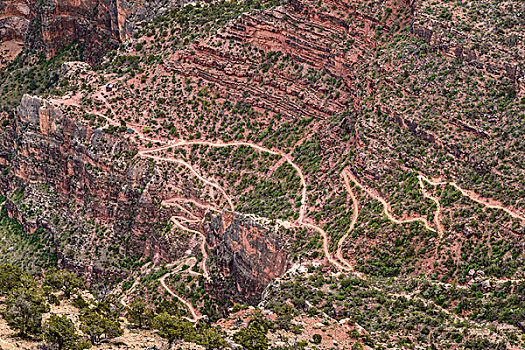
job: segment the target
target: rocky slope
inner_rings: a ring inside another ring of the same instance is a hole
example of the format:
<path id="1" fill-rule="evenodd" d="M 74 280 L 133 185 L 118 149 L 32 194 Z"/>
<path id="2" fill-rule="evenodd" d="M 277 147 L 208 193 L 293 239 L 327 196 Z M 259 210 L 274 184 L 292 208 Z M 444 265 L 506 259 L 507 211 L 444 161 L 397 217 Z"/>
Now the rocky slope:
<path id="1" fill-rule="evenodd" d="M 227 299 L 233 299 L 253 304 L 257 303 L 265 287 L 275 278 L 280 276 L 290 267 L 285 246 L 287 241 L 282 234 L 267 229 L 235 213 L 226 212 L 213 218 L 208 225 L 206 230 L 206 240 L 212 257 L 210 265 L 214 266 L 223 278 L 215 281 L 215 285 L 210 288 L 216 292 L 217 301 Z"/>
<path id="2" fill-rule="evenodd" d="M 28 31 L 31 16 L 29 4 L 27 1 L 3 1 L 0 5 L 0 67 L 4 66 L 15 59 L 21 51 Z"/>
<path id="3" fill-rule="evenodd" d="M 447 347 L 488 348 L 520 346 L 517 327 L 523 323 L 523 299 L 524 253 L 523 118 L 525 114 L 523 75 L 523 18 L 507 14 L 524 12 L 518 0 L 503 4 L 436 1 L 300 1 L 286 2 L 219 2 L 204 6 L 186 6 L 137 25 L 136 37 L 104 59 L 99 67 L 55 76 L 54 102 L 62 111 L 37 98 L 25 97 L 15 116 L 7 107 L 4 112 L 3 181 L 9 211 L 33 233 L 47 232 L 63 266 L 87 266 L 94 260 L 98 270 L 124 276 L 121 292 L 157 303 L 168 290 L 213 319 L 223 315 L 235 300 L 254 303 L 270 280 L 277 280 L 266 292 L 265 306 L 279 316 L 284 331 L 290 331 L 291 314 L 342 321 L 355 337 L 389 346 L 426 348 L 441 342 Z M 130 28 L 143 13 L 138 9 L 135 15 L 118 15 L 118 27 Z M 265 225 L 254 224 L 250 216 L 290 228 L 277 235 Z M 114 30 L 114 15 L 108 15 L 101 26 L 121 39 L 122 30 Z M 283 278 L 278 278 L 291 264 L 302 262 Z M 23 89 L 4 83 L 2 93 Z M 163 291 L 159 277 L 169 285 Z"/>
<path id="4" fill-rule="evenodd" d="M 4 133 L 2 138 L 1 163 L 5 173 L 1 178 L 3 193 L 7 196 L 6 207 L 9 215 L 16 218 L 22 225 L 27 234 L 33 234 L 46 249 L 47 256 L 30 252 L 22 262 L 29 269 L 56 261 L 61 266 L 73 269 L 84 274 L 94 281 L 111 276 L 115 278 L 128 276 L 139 261 L 152 260 L 156 263 L 176 260 L 185 250 L 195 248 L 179 236 L 174 242 L 168 221 L 171 216 L 184 214 L 181 209 L 159 207 L 159 200 L 169 194 L 160 178 L 159 172 L 144 161 L 135 159 L 136 146 L 125 138 L 111 135 L 99 129 L 93 129 L 68 117 L 63 111 L 44 99 L 25 95 L 17 112 L 14 126 Z M 238 215 L 227 212 L 213 218 L 205 225 L 206 241 L 216 273 L 209 288 L 218 288 L 226 293 L 218 298 L 255 303 L 268 283 L 286 270 L 288 264 L 283 240 L 262 227 Z M 8 253 L 12 260 L 23 252 L 15 250 Z M 192 188 L 186 184 L 187 190 Z"/>
<path id="5" fill-rule="evenodd" d="M 64 48 L 75 43 L 80 43 L 83 48 L 84 58 L 91 63 L 98 61 L 105 53 L 131 37 L 137 22 L 151 19 L 171 8 L 184 4 L 184 2 L 168 0 L 119 1 L 113 0 L 84 0 L 80 1 L 60 0 L 37 1 L 33 0 L 7 0 L 0 3 L 0 42 L 15 41 L 24 45 L 30 50 L 43 53 L 49 58 Z"/>
<path id="6" fill-rule="evenodd" d="M 7 0 L 9 1 L 3 1 L 0 5 L 0 37 L 1 41 L 17 40 L 23 42 L 28 31 L 31 14 L 31 10 L 29 1 Z"/>
<path id="7" fill-rule="evenodd" d="M 26 95 L 22 100 L 13 126 L 2 137 L 2 168 L 11 170 L 1 178 L 2 188 L 8 199 L 7 207 L 11 215 L 16 215 L 23 224 L 27 232 L 43 231 L 51 234 L 52 241 L 46 242 L 42 238 L 43 244 L 56 247 L 52 253 L 57 255 L 60 264 L 72 267 L 83 272 L 111 272 L 120 274 L 130 269 L 134 261 L 144 255 L 157 258 L 162 257 L 166 258 L 177 254 L 177 247 L 161 243 L 164 239 L 159 235 L 146 236 L 146 232 L 159 231 L 152 219 L 161 220 L 168 215 L 152 202 L 150 195 L 156 191 L 153 184 L 145 188 L 153 175 L 147 164 L 132 162 L 133 147 L 125 140 L 113 137 L 100 130 L 94 130 L 69 118 L 59 109 L 42 99 Z M 10 198 L 11 191 L 19 191 L 15 199 Z M 101 241 L 97 235 L 104 235 Z"/>

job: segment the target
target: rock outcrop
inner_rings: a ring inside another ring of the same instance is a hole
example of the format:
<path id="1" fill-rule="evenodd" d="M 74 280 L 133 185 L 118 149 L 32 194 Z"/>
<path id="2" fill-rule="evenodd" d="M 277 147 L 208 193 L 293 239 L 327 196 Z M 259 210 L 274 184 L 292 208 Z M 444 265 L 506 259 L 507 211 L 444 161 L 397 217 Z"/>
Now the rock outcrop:
<path id="1" fill-rule="evenodd" d="M 85 274 L 93 279 L 100 275 L 118 277 L 131 273 L 131 264 L 148 257 L 154 261 L 174 261 L 189 248 L 189 239 L 174 239 L 162 230 L 162 223 L 168 222 L 175 209 L 158 205 L 167 196 L 166 187 L 150 163 L 135 157 L 135 145 L 124 136 L 112 135 L 100 129 L 93 129 L 79 121 L 69 118 L 68 114 L 45 99 L 24 95 L 17 111 L 14 123 L 0 136 L 0 187 L 7 200 L 8 213 L 23 225 L 26 232 L 42 236 L 42 244 L 53 248 L 59 265 Z M 285 238 L 278 233 L 270 230 L 237 213 L 224 212 L 204 224 L 214 273 L 213 287 L 219 291 L 217 297 L 256 303 L 264 289 L 271 280 L 285 272 L 288 266 Z"/>
<path id="2" fill-rule="evenodd" d="M 209 246 L 211 263 L 223 277 L 214 279 L 215 288 L 218 299 L 231 299 L 251 303 L 258 302 L 262 293 L 271 280 L 283 274 L 289 266 L 288 256 L 285 246 L 286 240 L 278 234 L 267 229 L 245 217 L 240 214 L 228 212 L 224 212 L 213 218 L 206 228 L 207 237 L 206 239 Z"/>
<path id="3" fill-rule="evenodd" d="M 24 41 L 28 29 L 31 16 L 31 12 L 29 0 L 7 0 L 0 2 L 0 41 L 10 41 L 8 40 Z"/>
<path id="4" fill-rule="evenodd" d="M 83 0 L 79 1 L 63 0 L 48 0 L 44 1 L 28 0 L 7 0 L 0 3 L 0 43 L 12 40 L 23 43 L 31 50 L 44 53 L 48 57 L 55 55 L 59 50 L 72 43 L 77 42 L 82 45 L 85 59 L 90 62 L 94 62 L 98 60 L 109 50 L 130 38 L 137 22 L 150 19 L 180 4 L 182 1 L 164 0 L 118 1 L 114 0 Z"/>
<path id="5" fill-rule="evenodd" d="M 129 259 L 129 263 L 148 256 L 153 259 L 174 259 L 184 251 L 186 247 L 167 242 L 165 237 L 159 233 L 158 223 L 167 221 L 170 215 L 168 211 L 159 207 L 152 199 L 163 191 L 155 182 L 155 176 L 148 164 L 134 158 L 134 146 L 125 139 L 105 133 L 102 129 L 92 129 L 80 122 L 68 118 L 66 114 L 44 99 L 24 95 L 17 113 L 15 123 L 2 134 L 0 145 L 1 189 L 8 199 L 9 214 L 17 218 L 28 232 L 35 232 L 40 229 L 52 233 L 56 242 L 45 242 L 46 245 L 58 245 L 56 253 L 59 264 L 90 274 L 98 272 L 120 274 L 129 269 L 125 260 Z M 13 197 L 13 193 L 21 194 Z"/>

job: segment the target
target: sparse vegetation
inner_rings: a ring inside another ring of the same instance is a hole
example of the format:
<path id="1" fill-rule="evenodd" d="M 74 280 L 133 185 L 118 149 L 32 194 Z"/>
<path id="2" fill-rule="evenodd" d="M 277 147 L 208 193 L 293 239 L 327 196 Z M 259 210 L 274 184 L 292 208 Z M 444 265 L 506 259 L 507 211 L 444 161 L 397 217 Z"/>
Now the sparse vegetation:
<path id="1" fill-rule="evenodd" d="M 524 261 L 525 205 L 524 154 L 525 99 L 523 82 L 524 6 L 522 2 L 421 0 L 417 2 L 356 0 L 352 2 L 248 0 L 193 3 L 165 9 L 141 22 L 117 6 L 116 12 L 134 32 L 94 66 L 64 62 L 84 59 L 93 37 L 70 45 L 48 58 L 26 49 L 13 62 L 0 61 L 0 184 L 0 311 L 14 338 L 64 350 L 108 343 L 116 345 L 130 333 L 146 334 L 173 347 L 190 341 L 209 349 L 227 348 L 232 341 L 247 349 L 408 348 L 512 349 L 525 347 Z M 59 109 L 31 100 L 19 107 L 25 93 L 52 98 Z M 71 317 L 55 315 L 57 308 L 70 306 L 78 320 L 78 330 Z M 241 304 L 256 304 L 254 294 L 262 295 L 263 314 Z M 98 6 L 88 12 L 102 19 L 106 10 Z M 347 184 L 343 175 L 349 173 L 356 177 Z M 87 280 L 71 271 L 82 271 Z"/>

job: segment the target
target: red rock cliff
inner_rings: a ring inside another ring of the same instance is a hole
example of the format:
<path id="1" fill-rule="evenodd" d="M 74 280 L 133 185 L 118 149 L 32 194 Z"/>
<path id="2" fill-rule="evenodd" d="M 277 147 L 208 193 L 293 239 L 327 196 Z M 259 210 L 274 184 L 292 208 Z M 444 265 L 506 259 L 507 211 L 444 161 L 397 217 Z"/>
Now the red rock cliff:
<path id="1" fill-rule="evenodd" d="M 24 42 L 26 33 L 27 33 L 31 16 L 31 11 L 30 7 L 31 5 L 30 0 L 5 0 L 0 2 L 0 35 L 1 41 L 15 40 Z"/>
<path id="2" fill-rule="evenodd" d="M 269 230 L 237 213 L 225 212 L 213 218 L 206 228 L 207 240 L 210 250 L 211 264 L 222 277 L 214 281 L 216 294 L 221 299 L 227 299 L 240 300 L 251 303 L 258 302 L 261 294 L 271 280 L 283 274 L 289 266 L 288 255 L 285 245 L 286 239 L 278 233 Z"/>
<path id="3" fill-rule="evenodd" d="M 52 233 L 52 242 L 43 242 L 44 245 L 57 245 L 56 253 L 59 263 L 87 273 L 99 272 L 121 274 L 129 270 L 132 263 L 146 257 L 156 260 L 171 260 L 182 254 L 187 247 L 183 243 L 169 242 L 160 230 L 159 224 L 168 220 L 170 213 L 155 203 L 154 198 L 160 195 L 162 188 L 155 183 L 151 167 L 146 163 L 134 158 L 134 146 L 124 138 L 110 135 L 99 129 L 93 129 L 71 118 L 46 100 L 25 95 L 22 100 L 13 126 L 8 128 L 0 137 L 0 188 L 9 200 L 10 215 L 15 216 L 27 232 L 46 231 Z M 13 193 L 19 193 L 18 199 L 13 199 Z"/>
<path id="4" fill-rule="evenodd" d="M 6 0 L 0 2 L 0 42 L 12 40 L 23 42 L 29 49 L 41 52 L 50 57 L 65 46 L 78 41 L 83 47 L 86 60 L 92 62 L 98 60 L 108 51 L 131 36 L 135 26 L 135 22 L 151 18 L 171 7 L 178 5 L 178 2 L 169 0 L 151 1 L 144 0 L 130 1 L 106 0 L 48 0 L 44 1 L 28 0 Z"/>

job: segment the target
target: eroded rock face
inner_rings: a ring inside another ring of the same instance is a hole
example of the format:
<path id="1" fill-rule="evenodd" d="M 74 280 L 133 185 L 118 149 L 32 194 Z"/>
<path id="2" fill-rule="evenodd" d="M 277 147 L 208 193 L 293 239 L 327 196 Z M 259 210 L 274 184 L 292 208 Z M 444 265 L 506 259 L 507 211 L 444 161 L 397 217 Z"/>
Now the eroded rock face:
<path id="1" fill-rule="evenodd" d="M 26 33 L 27 33 L 31 16 L 30 4 L 29 0 L 5 0 L 0 3 L 0 35 L 1 41 L 7 41 L 11 40 L 24 41 Z"/>
<path id="2" fill-rule="evenodd" d="M 44 1 L 28 0 L 8 0 L 0 2 L 0 41 L 5 42 L 14 40 L 23 44 L 30 49 L 42 52 L 50 57 L 65 46 L 75 41 L 84 44 L 87 60 L 94 60 L 102 56 L 106 50 L 117 45 L 119 41 L 119 28 L 117 24 L 117 15 L 116 2 L 112 0 L 82 0 L 78 1 L 64 0 L 48 0 Z"/>
<path id="3" fill-rule="evenodd" d="M 148 164 L 134 157 L 134 145 L 124 138 L 108 134 L 99 129 L 93 129 L 78 121 L 72 120 L 62 111 L 46 100 L 25 95 L 19 106 L 14 126 L 8 128 L 0 137 L 0 187 L 8 199 L 9 214 L 22 223 L 26 232 L 52 232 L 52 241 L 42 243 L 56 246 L 56 256 L 59 264 L 90 275 L 105 274 L 121 275 L 129 272 L 130 265 L 126 267 L 125 260 L 134 261 L 146 257 L 156 260 L 174 260 L 187 249 L 183 241 L 179 244 L 170 242 L 159 231 L 157 224 L 169 220 L 170 213 L 158 205 L 153 199 L 161 195 L 163 188 L 156 184 L 153 170 Z M 14 192 L 22 194 L 13 200 Z"/>
<path id="4" fill-rule="evenodd" d="M 24 95 L 17 111 L 15 123 L 0 136 L 0 188 L 8 200 L 7 206 L 9 214 L 22 224 L 26 232 L 41 234 L 46 246 L 52 246 L 60 266 L 75 270 L 95 279 L 99 276 L 122 276 L 132 272 L 126 261 L 135 261 L 148 257 L 155 261 L 175 261 L 189 248 L 189 239 L 175 239 L 159 231 L 158 224 L 169 220 L 174 210 L 161 206 L 160 201 L 166 197 L 166 186 L 157 180 L 155 168 L 147 161 L 134 157 L 135 146 L 123 136 L 111 135 L 100 129 L 93 129 L 78 121 L 69 118 L 67 111 L 63 111 L 45 99 Z M 270 230 L 237 213 L 226 212 L 214 217 L 204 226 L 213 274 L 212 288 L 217 291 L 219 299 L 256 303 L 268 283 L 285 272 L 289 265 L 285 238 L 282 233 Z"/>
<path id="5" fill-rule="evenodd" d="M 287 252 L 284 245 L 286 240 L 277 233 L 270 231 L 238 213 L 224 212 L 223 214 L 215 216 L 207 226 L 207 242 L 209 246 L 211 263 L 215 265 L 218 272 L 223 275 L 223 280 L 217 279 L 213 282 L 223 287 L 215 289 L 221 298 L 240 300 L 251 303 L 257 303 L 264 289 L 271 280 L 283 274 L 289 265 Z"/>
<path id="6" fill-rule="evenodd" d="M 0 3 L 0 42 L 15 40 L 24 43 L 29 49 L 43 53 L 50 58 L 64 47 L 74 42 L 78 42 L 84 46 L 85 59 L 90 62 L 97 61 L 109 50 L 132 36 L 136 22 L 150 19 L 173 7 L 177 6 L 182 2 L 171 0 L 150 0 L 128 1 L 106 0 L 5 0 Z"/>

